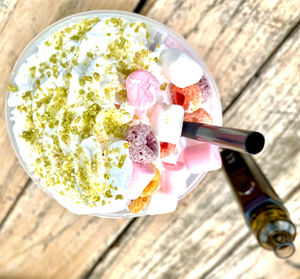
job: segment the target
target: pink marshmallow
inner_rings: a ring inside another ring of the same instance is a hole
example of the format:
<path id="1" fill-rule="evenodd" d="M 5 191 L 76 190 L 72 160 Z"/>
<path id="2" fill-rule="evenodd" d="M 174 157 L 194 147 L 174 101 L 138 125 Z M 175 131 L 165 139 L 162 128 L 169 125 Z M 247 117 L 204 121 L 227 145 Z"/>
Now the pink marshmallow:
<path id="1" fill-rule="evenodd" d="M 217 170 L 222 166 L 220 155 L 217 146 L 212 145 L 208 143 L 200 143 L 190 146 L 186 147 L 183 152 L 183 158 L 187 168 L 192 174 L 199 173 L 205 171 Z"/>
<path id="2" fill-rule="evenodd" d="M 156 103 L 160 91 L 160 87 L 159 83 L 155 77 L 149 72 L 144 70 L 138 70 L 133 72 L 128 76 L 126 80 L 127 98 L 128 102 L 138 111 L 145 111 Z"/>
<path id="3" fill-rule="evenodd" d="M 165 169 L 161 174 L 161 178 L 160 182 L 161 186 L 161 191 L 166 194 L 178 197 L 182 195 L 186 190 L 187 183 L 187 179 L 190 174 L 185 165 L 183 162 L 177 162 L 177 164 L 175 165 L 166 163 L 162 163 L 165 168 Z"/>
<path id="4" fill-rule="evenodd" d="M 125 196 L 129 199 L 133 200 L 138 198 L 141 194 L 145 188 L 150 182 L 153 178 L 155 173 L 154 168 L 149 164 L 141 164 L 133 162 L 133 169 L 131 179 L 127 190 L 125 194 Z"/>
<path id="5" fill-rule="evenodd" d="M 169 36 L 166 41 L 165 43 L 166 47 L 171 48 L 175 48 L 181 50 L 185 52 L 187 52 L 185 48 L 170 36 Z"/>

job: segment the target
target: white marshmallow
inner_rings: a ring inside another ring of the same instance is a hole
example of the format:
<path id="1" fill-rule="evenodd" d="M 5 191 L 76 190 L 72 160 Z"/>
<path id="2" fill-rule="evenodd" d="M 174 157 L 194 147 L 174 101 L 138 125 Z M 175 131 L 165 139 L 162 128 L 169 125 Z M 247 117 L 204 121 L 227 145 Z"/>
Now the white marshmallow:
<path id="1" fill-rule="evenodd" d="M 127 190 L 125 194 L 126 198 L 132 200 L 136 199 L 141 195 L 143 191 L 153 178 L 155 174 L 154 168 L 149 164 L 141 164 L 133 162 L 133 169 L 131 179 Z"/>
<path id="2" fill-rule="evenodd" d="M 158 192 L 153 193 L 151 197 L 151 199 L 146 211 L 148 215 L 162 214 L 169 213 L 175 211 L 175 210 L 177 206 L 178 200 L 177 196 L 173 195 L 169 195 L 164 193 L 160 191 L 156 191 Z"/>
<path id="3" fill-rule="evenodd" d="M 174 48 L 170 48 L 163 51 L 160 56 L 159 61 L 160 65 L 162 66 L 162 70 L 163 74 L 167 77 L 167 79 L 178 87 L 183 88 L 189 86 L 198 82 L 201 78 L 203 74 L 203 71 L 200 65 L 184 52 L 180 50 Z"/>
<path id="4" fill-rule="evenodd" d="M 171 143 L 178 144 L 181 136 L 183 122 L 184 114 L 184 110 L 182 106 L 176 105 L 169 105 L 161 104 L 157 103 L 154 107 L 151 113 L 150 120 L 152 129 L 155 135 L 159 141 Z"/>

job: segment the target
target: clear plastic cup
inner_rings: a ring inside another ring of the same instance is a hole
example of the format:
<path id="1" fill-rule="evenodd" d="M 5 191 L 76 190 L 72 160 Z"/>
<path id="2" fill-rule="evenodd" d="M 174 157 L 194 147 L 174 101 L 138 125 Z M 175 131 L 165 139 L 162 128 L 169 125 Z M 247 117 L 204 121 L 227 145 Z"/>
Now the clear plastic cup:
<path id="1" fill-rule="evenodd" d="M 18 70 L 25 60 L 37 50 L 37 45 L 51 34 L 66 26 L 64 25 L 74 24 L 84 19 L 96 17 L 119 17 L 132 20 L 144 21 L 151 30 L 155 30 L 156 34 L 151 36 L 155 37 L 156 43 L 164 43 L 170 47 L 178 48 L 183 50 L 196 60 L 200 64 L 209 83 L 212 94 L 206 108 L 213 118 L 216 125 L 222 125 L 222 111 L 217 87 L 212 76 L 204 62 L 182 36 L 166 26 L 152 19 L 136 14 L 124 11 L 104 10 L 96 10 L 75 14 L 62 19 L 52 24 L 36 36 L 27 46 L 20 55 L 12 71 L 9 82 L 13 81 Z M 50 196 L 54 198 L 52 194 L 44 187 L 38 179 L 34 178 L 33 173 L 30 172 L 27 164 L 22 157 L 22 154 L 17 144 L 15 136 L 12 130 L 13 123 L 10 119 L 10 116 L 12 108 L 7 105 L 7 100 L 9 92 L 6 93 L 6 103 L 5 107 L 6 111 L 6 121 L 9 137 L 16 155 L 22 166 L 33 181 Z M 100 214 L 99 213 L 89 214 L 94 216 L 108 218 L 115 218 L 134 217 L 147 215 L 147 212 L 141 212 L 137 214 L 133 214 L 126 210 L 118 211 L 119 212 Z M 193 190 L 205 176 L 207 172 L 202 172 L 202 173 L 190 175 L 187 181 L 187 191 L 178 198 L 181 199 Z"/>

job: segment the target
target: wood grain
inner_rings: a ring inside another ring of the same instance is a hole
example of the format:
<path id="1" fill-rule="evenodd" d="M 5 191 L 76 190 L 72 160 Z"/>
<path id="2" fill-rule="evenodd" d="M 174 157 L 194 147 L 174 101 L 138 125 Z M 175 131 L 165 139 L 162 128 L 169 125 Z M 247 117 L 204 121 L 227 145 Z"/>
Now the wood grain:
<path id="1" fill-rule="evenodd" d="M 49 197 L 35 185 L 31 183 L 25 192 L 19 203 L 3 227 L 0 236 L 0 248 L 1 252 L 0 261 L 0 278 L 78 278 L 84 274 L 93 264 L 96 261 L 99 254 L 103 253 L 107 246 L 117 237 L 119 232 L 122 231 L 128 220 L 124 219 L 103 219 L 87 216 L 78 216 L 70 213 Z"/>
<path id="2" fill-rule="evenodd" d="M 141 219 L 130 228 L 119 247 L 110 251 L 106 258 L 99 265 L 91 278 L 105 278 L 109 274 L 111 278 L 196 278 L 209 277 L 210 272 L 218 262 L 223 260 L 248 238 L 249 234 L 231 196 L 226 182 L 220 173 L 212 175 L 201 183 L 189 196 L 184 199 L 175 214 Z M 224 123 L 228 126 L 261 130 L 267 137 L 267 147 L 257 159 L 261 167 L 282 198 L 290 198 L 292 190 L 299 184 L 300 176 L 300 128 L 300 116 L 298 112 L 300 108 L 300 85 L 298 79 L 300 75 L 300 65 L 296 57 L 300 57 L 300 26 L 265 66 L 225 115 Z M 273 273 L 271 278 L 282 278 Z M 300 202 L 298 194 L 298 200 L 293 200 L 293 204 Z"/>
<path id="3" fill-rule="evenodd" d="M 128 220 L 106 220 L 88 217 L 81 217 L 70 214 L 47 196 L 44 192 L 31 183 L 23 194 L 24 186 L 29 179 L 17 161 L 14 155 L 5 131 L 4 109 L 5 91 L 9 74 L 20 52 L 37 33 L 53 22 L 65 16 L 81 11 L 97 9 L 114 9 L 133 10 L 139 0 L 110 2 L 104 1 L 54 1 L 43 1 L 42 6 L 40 1 L 20 1 L 16 3 L 12 1 L 1 7 L 0 28 L 1 41 L 0 66 L 1 79 L 0 88 L 1 92 L 0 99 L 1 108 L 0 115 L 0 155 L 1 159 L 0 166 L 0 217 L 2 228 L 0 236 L 0 277 L 9 278 L 14 277 L 27 278 L 76 278 L 89 269 L 111 241 L 113 241 Z M 11 218 L 6 219 L 10 210 L 12 213 Z M 20 198 L 20 204 L 17 203 Z"/>
<path id="4" fill-rule="evenodd" d="M 217 83 L 220 93 L 224 110 L 240 92 L 250 79 L 264 62 L 280 44 L 288 32 L 300 19 L 299 0 L 278 1 L 266 1 L 256 0 L 250 1 L 240 0 L 218 1 L 214 0 L 208 1 L 186 0 L 163 0 L 159 1 L 151 1 L 150 10 L 146 9 L 147 15 L 169 26 L 184 36 L 197 51 L 207 64 Z"/>
<path id="5" fill-rule="evenodd" d="M 226 260 L 227 256 L 236 254 L 236 246 L 248 244 L 249 234 L 223 174 L 219 171 L 208 175 L 198 188 L 182 201 L 175 214 L 139 218 L 113 246 L 108 246 L 121 234 L 129 220 L 107 220 L 71 215 L 31 183 L 3 224 L 0 237 L 0 278 L 81 278 L 100 259 L 100 263 L 90 278 L 198 278 L 202 276 L 209 278 L 214 267 Z M 261 129 L 267 136 L 266 152 L 257 157 L 260 166 L 283 197 L 293 198 L 291 192 L 299 182 L 299 134 L 299 117 L 296 113 L 299 109 L 299 87 L 295 81 L 300 68 L 295 57 L 299 56 L 299 33 L 294 33 L 279 51 L 277 56 L 258 72 L 257 71 L 277 48 L 299 19 L 299 11 L 296 0 L 288 1 L 172 1 L 148 1 L 147 13 L 152 17 L 164 22 L 186 36 L 204 58 L 217 79 L 224 105 L 230 104 L 246 85 L 247 89 L 224 116 L 227 125 Z M 108 8 L 132 9 L 138 1 L 117 1 L 110 3 L 102 1 L 56 1 L 56 7 L 48 0 L 44 2 L 19 0 L 15 8 L 7 19 L 0 20 L 1 31 L 0 52 L 1 93 L 0 102 L 3 108 L 5 83 L 18 54 L 34 35 L 50 23 L 62 17 L 82 10 Z M 0 182 L 0 218 L 6 214 L 20 192 L 27 178 L 17 163 L 4 132 L 4 115 L 2 109 L 0 117 L 1 139 L 0 157 L 6 159 L 0 162 L 1 171 Z M 288 207 L 300 201 L 292 200 Z M 246 83 L 256 73 L 251 83 Z"/>
<path id="6" fill-rule="evenodd" d="M 0 1 L 0 33 L 1 33 L 3 28 L 4 28 L 8 21 L 12 13 L 12 12 L 15 8 L 18 1 L 16 0 L 13 0 L 9 1 Z"/>
<path id="7" fill-rule="evenodd" d="M 251 237 L 235 250 L 233 254 L 228 257 L 215 269 L 206 277 L 202 278 L 217 279 L 221 278 L 228 279 L 242 279 L 265 278 L 279 278 L 300 279 L 300 239 L 298 236 L 295 241 L 296 251 L 292 257 L 286 260 L 275 258 L 272 252 L 266 251 L 260 248 L 253 237 Z M 297 191 L 287 204 L 291 212 L 293 212 L 293 219 L 296 224 L 298 224 L 297 230 L 300 231 L 300 191 Z"/>
<path id="8" fill-rule="evenodd" d="M 132 0 L 128 1 L 124 0 L 112 1 L 95 1 L 91 0 L 83 1 L 57 0 L 53 6 L 53 1 L 47 0 L 42 2 L 37 0 L 20 0 L 18 1 L 2 1 L 0 7 L 0 34 L 1 38 L 0 43 L 0 82 L 0 159 L 1 157 L 0 166 L 0 224 L 22 190 L 28 178 L 28 177 L 19 164 L 12 149 L 6 132 L 4 111 L 5 93 L 10 73 L 15 62 L 20 53 L 33 37 L 47 26 L 52 23 L 65 16 L 75 13 L 88 10 L 105 9 L 110 9 L 133 10 L 139 0 Z"/>

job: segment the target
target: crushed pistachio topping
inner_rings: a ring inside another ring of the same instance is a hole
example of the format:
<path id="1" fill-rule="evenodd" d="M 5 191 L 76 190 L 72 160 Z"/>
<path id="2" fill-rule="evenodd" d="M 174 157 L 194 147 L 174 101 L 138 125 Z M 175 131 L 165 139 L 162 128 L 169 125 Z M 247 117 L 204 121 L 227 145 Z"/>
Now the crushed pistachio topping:
<path id="1" fill-rule="evenodd" d="M 56 32 L 40 44 L 47 54 L 41 55 L 35 64 L 30 64 L 27 69 L 27 76 L 33 85 L 22 92 L 16 85 L 8 84 L 8 91 L 21 95 L 21 101 L 16 107 L 18 113 L 24 116 L 25 122 L 24 127 L 19 135 L 31 149 L 34 159 L 31 165 L 37 178 L 41 180 L 42 184 L 56 189 L 60 195 L 71 198 L 77 203 L 83 203 L 88 206 L 106 206 L 114 201 L 124 199 L 114 177 L 111 173 L 113 169 L 122 170 L 126 162 L 129 143 L 125 143 L 119 148 L 108 149 L 109 145 L 116 141 L 123 139 L 134 118 L 133 114 L 120 106 L 126 102 L 126 91 L 125 82 L 126 78 L 131 72 L 141 69 L 147 70 L 158 63 L 158 54 L 152 53 L 140 39 L 133 40 L 132 36 L 141 36 L 145 42 L 151 40 L 151 35 L 145 23 L 141 22 L 132 23 L 120 18 L 108 18 L 101 20 L 97 17 L 83 20 Z M 98 29 L 106 35 L 107 42 L 104 47 L 90 46 L 89 41 L 89 32 L 97 25 Z M 163 83 L 160 90 L 165 90 L 167 84 Z"/>
<path id="2" fill-rule="evenodd" d="M 10 84 L 8 86 L 8 91 L 11 92 L 18 92 L 19 89 L 18 86 L 17 86 Z"/>

